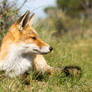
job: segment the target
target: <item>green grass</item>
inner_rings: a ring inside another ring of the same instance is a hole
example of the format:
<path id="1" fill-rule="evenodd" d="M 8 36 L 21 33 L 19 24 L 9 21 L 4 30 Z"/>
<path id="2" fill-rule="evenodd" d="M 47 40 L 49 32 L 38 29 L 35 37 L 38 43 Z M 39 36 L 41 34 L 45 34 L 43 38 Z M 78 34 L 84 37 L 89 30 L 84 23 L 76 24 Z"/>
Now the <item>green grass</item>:
<path id="1" fill-rule="evenodd" d="M 92 92 L 92 40 L 88 39 L 81 39 L 76 37 L 76 40 L 72 40 L 71 36 L 65 35 L 62 37 L 56 38 L 51 36 L 54 31 L 39 31 L 40 35 L 41 38 L 47 42 L 52 46 L 53 46 L 54 50 L 50 54 L 46 55 L 45 56 L 46 59 L 48 63 L 49 64 L 54 67 L 61 67 L 61 68 L 65 66 L 71 65 L 72 66 L 77 66 L 81 67 L 82 71 L 82 74 L 80 79 L 70 76 L 72 77 L 66 77 L 64 73 L 59 74 L 57 73 L 52 76 L 45 75 L 40 79 L 42 80 L 36 80 L 36 79 L 33 74 L 34 73 L 30 73 L 30 85 L 26 85 L 17 78 L 16 79 L 12 79 L 5 77 L 6 78 L 1 77 L 0 80 L 0 92 Z M 44 30 L 44 29 L 45 28 L 41 29 Z"/>

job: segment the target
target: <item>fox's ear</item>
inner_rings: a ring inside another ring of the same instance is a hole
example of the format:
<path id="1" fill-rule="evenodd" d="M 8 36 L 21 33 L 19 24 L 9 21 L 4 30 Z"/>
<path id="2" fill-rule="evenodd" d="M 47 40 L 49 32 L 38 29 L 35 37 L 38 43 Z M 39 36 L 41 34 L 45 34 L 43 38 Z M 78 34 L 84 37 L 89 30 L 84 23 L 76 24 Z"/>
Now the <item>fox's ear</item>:
<path id="1" fill-rule="evenodd" d="M 30 11 L 26 11 L 26 13 L 17 20 L 17 24 L 19 25 L 19 29 L 22 30 L 24 28 L 28 21 L 30 13 Z"/>
<path id="2" fill-rule="evenodd" d="M 29 18 L 28 24 L 32 25 L 33 24 L 33 20 L 35 16 L 34 12 Z"/>

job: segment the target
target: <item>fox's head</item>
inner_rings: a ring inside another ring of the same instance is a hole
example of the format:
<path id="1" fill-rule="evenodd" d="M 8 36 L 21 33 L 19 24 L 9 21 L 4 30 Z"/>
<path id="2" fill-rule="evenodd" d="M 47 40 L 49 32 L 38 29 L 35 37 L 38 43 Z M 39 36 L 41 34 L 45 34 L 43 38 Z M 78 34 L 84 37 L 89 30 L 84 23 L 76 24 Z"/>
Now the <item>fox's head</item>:
<path id="1" fill-rule="evenodd" d="M 40 39 L 37 33 L 33 27 L 32 26 L 32 21 L 34 17 L 34 13 L 32 16 L 28 16 L 30 15 L 30 12 L 28 11 L 16 21 L 15 24 L 13 24 L 9 30 L 8 34 L 6 35 L 10 36 L 8 35 L 12 35 L 13 42 L 12 43 L 12 44 L 16 44 L 17 47 L 24 53 L 28 53 L 31 52 L 29 53 L 41 54 L 45 54 L 51 52 L 53 48 L 46 43 Z M 7 40 L 7 38 L 4 39 Z"/>

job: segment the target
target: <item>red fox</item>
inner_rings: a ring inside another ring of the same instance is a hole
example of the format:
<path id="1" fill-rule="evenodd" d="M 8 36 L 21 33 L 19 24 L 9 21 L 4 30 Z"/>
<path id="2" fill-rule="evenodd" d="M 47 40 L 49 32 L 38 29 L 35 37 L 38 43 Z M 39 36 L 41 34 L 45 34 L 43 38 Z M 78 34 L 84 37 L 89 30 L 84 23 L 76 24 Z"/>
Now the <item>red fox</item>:
<path id="1" fill-rule="evenodd" d="M 47 72 L 51 73 L 53 70 L 53 68 L 52 67 L 48 65 L 43 56 L 43 54 L 46 54 L 52 51 L 54 49 L 46 43 L 40 39 L 37 33 L 33 27 L 32 26 L 32 21 L 34 17 L 34 13 L 31 17 L 29 11 L 25 11 L 27 12 L 22 16 L 11 26 L 3 40 L 2 43 L 0 50 L 0 71 L 4 71 L 6 76 L 8 76 L 12 78 L 13 77 L 15 77 L 21 75 L 30 70 L 36 69 L 35 70 L 38 72 L 43 72 L 41 73 Z"/>

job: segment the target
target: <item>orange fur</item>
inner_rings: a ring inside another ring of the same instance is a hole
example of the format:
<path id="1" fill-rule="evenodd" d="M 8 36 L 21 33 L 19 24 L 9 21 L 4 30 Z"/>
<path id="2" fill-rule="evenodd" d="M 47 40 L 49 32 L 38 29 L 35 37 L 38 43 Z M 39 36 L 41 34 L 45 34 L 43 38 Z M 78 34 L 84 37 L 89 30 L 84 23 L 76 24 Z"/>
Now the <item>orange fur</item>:
<path id="1" fill-rule="evenodd" d="M 34 60 L 34 65 L 36 66 L 34 66 L 37 72 L 38 71 L 39 72 L 41 67 L 39 65 L 40 63 L 45 61 L 45 57 L 44 59 L 43 55 L 35 55 Z M 44 72 L 46 72 L 52 74 L 53 72 L 53 68 L 51 67 L 46 63 L 44 68 Z"/>
<path id="2" fill-rule="evenodd" d="M 22 42 L 26 44 L 36 44 L 39 48 L 40 49 L 44 47 L 45 46 L 49 47 L 49 45 L 40 39 L 34 28 L 31 26 L 30 26 L 29 22 L 25 24 L 27 25 L 22 29 L 20 29 L 20 24 L 18 19 L 18 22 L 14 22 L 16 23 L 12 25 L 8 31 L 2 42 L 2 44 L 0 50 L 0 63 L 1 61 L 4 62 L 8 60 L 5 60 L 7 56 L 8 55 L 11 48 L 11 44 L 13 44 L 13 43 L 17 45 L 15 46 L 20 46 L 21 41 Z M 37 70 L 35 71 L 43 71 L 44 69 L 44 72 L 51 72 L 52 68 L 52 67 L 49 66 L 42 55 L 34 54 L 36 55 L 32 54 L 34 55 L 31 54 L 30 58 L 32 56 L 35 69 Z M 36 40 L 33 39 L 33 37 L 36 37 Z M 25 14 L 24 18 L 26 16 Z M 13 60 L 12 62 L 14 62 Z"/>

